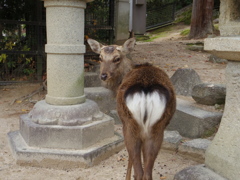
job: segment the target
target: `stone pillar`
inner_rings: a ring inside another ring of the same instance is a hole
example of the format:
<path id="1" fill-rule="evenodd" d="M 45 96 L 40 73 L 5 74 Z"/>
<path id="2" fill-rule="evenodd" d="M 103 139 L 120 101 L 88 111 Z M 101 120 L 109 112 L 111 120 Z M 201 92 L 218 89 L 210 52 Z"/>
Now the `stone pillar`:
<path id="1" fill-rule="evenodd" d="M 46 97 L 46 102 L 50 104 L 57 105 L 70 105 L 77 104 L 85 102 L 84 89 L 84 55 L 85 51 L 84 38 L 84 10 L 86 7 L 86 1 L 63 1 L 45 0 L 44 5 L 46 7 L 47 43 L 45 47 L 45 50 L 47 54 L 47 71 L 48 89 L 48 93 Z"/>
<path id="2" fill-rule="evenodd" d="M 18 164 L 25 165 L 55 168 L 68 168 L 88 167 L 93 165 L 119 151 L 123 146 L 123 138 L 114 132 L 114 122 L 113 118 L 101 112 L 96 102 L 86 99 L 84 93 L 84 55 L 85 51 L 84 40 L 84 12 L 87 0 L 45 0 L 44 4 L 46 8 L 47 30 L 47 43 L 45 49 L 47 56 L 47 65 L 48 93 L 45 100 L 37 102 L 31 111 L 27 114 L 20 116 L 20 130 L 8 133 L 10 144 L 14 155 Z"/>
<path id="3" fill-rule="evenodd" d="M 129 37 L 129 21 L 130 5 L 129 0 L 116 0 L 115 21 L 115 40 L 117 44 L 121 44 L 126 41 Z"/>

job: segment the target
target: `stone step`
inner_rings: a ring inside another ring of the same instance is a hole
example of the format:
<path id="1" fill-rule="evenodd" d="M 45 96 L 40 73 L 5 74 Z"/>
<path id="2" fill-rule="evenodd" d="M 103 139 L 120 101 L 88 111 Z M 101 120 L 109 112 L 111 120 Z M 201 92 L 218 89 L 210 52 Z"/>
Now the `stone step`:
<path id="1" fill-rule="evenodd" d="M 211 142 L 210 140 L 206 139 L 202 139 L 198 138 L 200 139 L 195 139 L 187 141 L 186 141 L 182 143 L 178 146 L 178 154 L 185 157 L 189 158 L 200 163 L 204 163 L 205 159 L 205 153 L 207 149 Z"/>
<path id="2" fill-rule="evenodd" d="M 220 122 L 222 117 L 222 113 L 220 112 L 210 112 L 205 110 L 199 109 L 200 108 L 194 106 L 191 102 L 177 98 L 177 109 L 170 123 L 167 128 L 169 130 L 174 130 L 179 132 L 182 136 L 190 138 L 199 138 L 203 136 L 207 131 L 211 130 L 217 126 Z"/>
<path id="3" fill-rule="evenodd" d="M 99 77 L 99 73 L 95 72 L 85 72 L 84 77 L 84 86 L 87 87 L 97 87 L 101 86 L 101 81 Z"/>
<path id="4" fill-rule="evenodd" d="M 86 96 L 86 98 L 94 101 L 98 104 L 100 111 L 104 112 L 102 113 L 110 114 L 110 111 L 116 109 L 116 102 L 114 97 L 113 96 L 111 91 L 110 90 L 103 87 L 85 87 L 84 90 L 84 92 Z"/>
<path id="5" fill-rule="evenodd" d="M 163 149 L 177 152 L 178 154 L 184 157 L 191 159 L 200 163 L 204 163 L 205 157 L 205 152 L 210 144 L 211 142 L 210 140 L 206 139 L 188 139 L 184 138 L 176 131 L 171 131 L 165 130 L 164 133 L 164 140 L 162 146 Z"/>

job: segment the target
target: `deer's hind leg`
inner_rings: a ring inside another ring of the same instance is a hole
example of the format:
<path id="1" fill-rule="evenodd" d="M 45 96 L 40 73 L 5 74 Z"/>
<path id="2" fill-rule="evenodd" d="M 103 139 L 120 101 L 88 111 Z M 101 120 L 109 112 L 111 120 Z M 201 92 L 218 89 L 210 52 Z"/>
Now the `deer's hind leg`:
<path id="1" fill-rule="evenodd" d="M 126 131 L 124 135 L 125 137 L 125 142 L 126 146 L 129 156 L 129 161 L 128 166 L 129 166 L 133 165 L 134 173 L 134 179 L 137 180 L 142 180 L 143 175 L 143 171 L 141 157 L 141 151 L 142 143 L 141 139 L 136 138 L 133 134 L 127 132 Z M 130 169 L 132 167 L 128 167 L 127 173 L 126 180 L 130 180 L 128 178 L 130 177 L 129 172 L 131 172 Z"/>
<path id="2" fill-rule="evenodd" d="M 160 139 L 155 140 L 153 139 L 146 139 L 143 144 L 143 151 L 144 167 L 144 171 L 143 180 L 152 180 L 152 172 L 154 164 L 154 163 L 156 159 L 162 143 L 162 138 Z"/>

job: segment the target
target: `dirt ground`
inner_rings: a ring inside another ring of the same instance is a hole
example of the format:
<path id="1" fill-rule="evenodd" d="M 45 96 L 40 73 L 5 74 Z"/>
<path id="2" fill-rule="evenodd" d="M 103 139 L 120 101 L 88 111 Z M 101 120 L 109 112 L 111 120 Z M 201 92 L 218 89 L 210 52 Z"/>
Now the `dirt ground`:
<path id="1" fill-rule="evenodd" d="M 32 92 L 41 86 L 38 84 L 16 84 L 18 85 L 4 86 L 0 86 L 0 123 L 0 180 L 40 180 L 44 179 L 49 180 L 120 180 L 124 179 L 127 165 L 127 153 L 125 149 L 116 154 L 108 159 L 93 167 L 86 169 L 61 170 L 31 167 L 23 167 L 16 164 L 10 150 L 7 138 L 7 133 L 19 129 L 19 115 L 30 112 L 35 102 L 44 98 L 46 92 L 42 91 L 38 93 L 30 99 L 23 100 L 19 98 Z M 150 62 L 164 69 L 171 77 L 178 68 L 194 68 L 200 76 L 203 82 L 219 83 L 224 84 L 225 78 L 225 70 L 226 64 L 215 64 L 208 61 L 210 54 L 203 52 L 190 51 L 186 48 L 186 44 L 190 40 L 185 40 L 180 37 L 179 33 L 181 29 L 172 32 L 166 37 L 157 39 L 153 42 L 147 43 L 138 42 L 135 50 L 133 54 L 133 60 L 140 62 Z M 172 180 L 175 173 L 188 166 L 198 164 L 198 163 L 180 156 L 175 152 L 161 151 L 155 163 L 153 174 L 155 180 L 161 179 Z"/>

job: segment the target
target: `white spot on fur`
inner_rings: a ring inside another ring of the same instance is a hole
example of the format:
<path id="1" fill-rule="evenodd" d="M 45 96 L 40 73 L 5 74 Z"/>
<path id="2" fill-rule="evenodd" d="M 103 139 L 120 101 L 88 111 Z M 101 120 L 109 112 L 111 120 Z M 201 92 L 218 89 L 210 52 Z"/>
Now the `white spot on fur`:
<path id="1" fill-rule="evenodd" d="M 134 118 L 137 122 L 143 129 L 145 135 L 148 135 L 151 128 L 162 116 L 164 112 L 166 105 L 166 99 L 165 95 L 161 94 L 160 94 L 156 91 L 151 92 L 153 93 L 144 94 L 144 92 L 141 92 L 135 93 L 126 97 L 126 104 L 128 108 L 131 112 Z M 145 113 L 147 113 L 146 121 L 144 124 L 144 117 Z"/>

